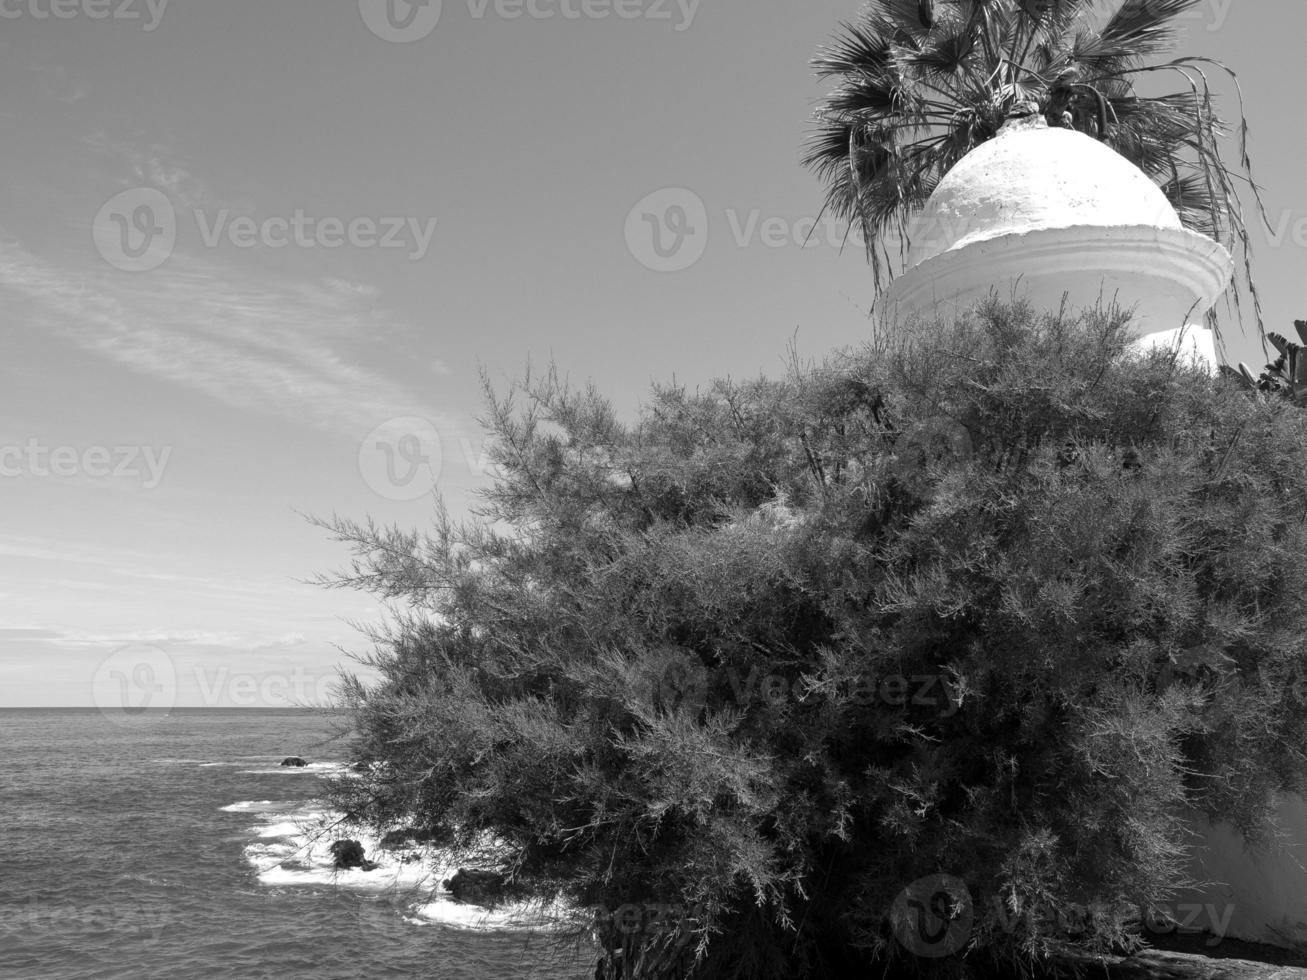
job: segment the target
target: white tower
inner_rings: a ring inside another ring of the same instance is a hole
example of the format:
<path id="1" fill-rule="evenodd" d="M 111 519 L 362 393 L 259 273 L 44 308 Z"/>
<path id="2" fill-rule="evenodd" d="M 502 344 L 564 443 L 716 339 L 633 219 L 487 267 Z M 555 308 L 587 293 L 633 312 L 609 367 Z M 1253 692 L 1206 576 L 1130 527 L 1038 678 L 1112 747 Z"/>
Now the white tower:
<path id="1" fill-rule="evenodd" d="M 1139 169 L 1105 144 L 1077 131 L 1047 127 L 1041 115 L 1009 120 L 997 136 L 971 151 L 942 179 L 922 211 L 909 224 L 908 270 L 892 282 L 876 311 L 890 320 L 933 311 L 942 303 L 966 308 L 996 291 L 1001 300 L 1024 295 L 1037 309 L 1058 310 L 1065 299 L 1070 310 L 1114 303 L 1135 310 L 1133 322 L 1141 343 L 1173 345 L 1179 340 L 1214 367 L 1217 361 L 1211 332 L 1200 324 L 1230 282 L 1233 266 L 1229 251 L 1206 236 L 1187 230 L 1160 189 Z"/>

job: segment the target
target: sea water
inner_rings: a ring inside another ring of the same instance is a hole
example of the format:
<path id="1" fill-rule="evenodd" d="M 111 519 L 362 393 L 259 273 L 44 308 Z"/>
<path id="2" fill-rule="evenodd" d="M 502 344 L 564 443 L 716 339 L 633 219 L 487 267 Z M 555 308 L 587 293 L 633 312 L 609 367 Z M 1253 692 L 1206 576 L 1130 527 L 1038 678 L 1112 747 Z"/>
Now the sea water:
<path id="1" fill-rule="evenodd" d="M 557 917 L 522 908 L 485 909 L 455 902 L 440 885 L 456 869 L 432 851 L 389 852 L 318 803 L 323 776 L 344 768 L 343 747 L 331 738 L 341 720 L 310 711 L 179 710 L 148 716 L 106 716 L 96 709 L 0 710 L 0 978 L 7 980 L 207 980 L 211 978 L 298 980 L 413 978 L 424 980 L 573 980 L 593 976 L 593 953 L 562 941 L 550 925 Z M 336 872 L 332 867 L 329 843 L 343 836 L 360 839 L 378 869 Z M 279 766 L 286 755 L 309 759 L 306 769 Z"/>

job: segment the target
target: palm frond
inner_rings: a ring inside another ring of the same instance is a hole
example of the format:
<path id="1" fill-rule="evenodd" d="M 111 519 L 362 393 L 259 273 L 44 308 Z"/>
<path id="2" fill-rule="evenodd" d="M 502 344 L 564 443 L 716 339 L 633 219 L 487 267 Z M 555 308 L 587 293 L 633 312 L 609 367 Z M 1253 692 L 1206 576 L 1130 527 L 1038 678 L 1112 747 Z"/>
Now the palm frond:
<path id="1" fill-rule="evenodd" d="M 1204 176 L 1198 173 L 1177 174 L 1160 187 L 1185 225 L 1210 237 L 1215 237 L 1217 225 L 1212 216 L 1220 206 L 1214 199 L 1211 188 Z"/>
<path id="2" fill-rule="evenodd" d="M 1179 29 L 1178 20 L 1204 0 L 1126 0 L 1098 33 L 1095 56 L 1120 59 L 1136 59 L 1149 57 L 1172 49 L 1178 38 Z"/>
<path id="3" fill-rule="evenodd" d="M 843 23 L 833 42 L 821 48 L 812 63 L 819 78 L 834 76 L 852 76 L 885 68 L 890 65 L 892 56 L 892 40 L 865 27 Z"/>
<path id="4" fill-rule="evenodd" d="M 1218 112 L 1207 70 L 1226 71 L 1238 87 L 1238 78 L 1223 65 L 1196 57 L 1153 64 L 1148 61 L 1175 43 L 1180 21 L 1203 0 L 974 0 L 935 0 L 926 11 L 918 0 L 869 0 L 856 24 L 844 24 L 813 62 L 818 75 L 838 83 L 816 109 L 817 131 L 810 139 L 803 161 L 826 184 L 826 208 L 862 231 L 878 289 L 892 271 L 881 235 L 903 240 L 907 221 L 946 172 L 972 148 L 995 136 L 1014 104 L 1034 100 L 1051 125 L 1067 125 L 1100 138 L 1154 180 L 1168 196 L 1185 226 L 1218 239 L 1242 259 L 1243 273 L 1235 282 L 1233 304 L 1247 291 L 1261 329 L 1260 303 L 1251 274 L 1251 244 L 1239 195 L 1239 180 L 1247 180 L 1261 208 L 1247 150 L 1247 127 L 1240 92 L 1238 164 L 1228 163 L 1221 150 L 1229 131 Z M 1170 72 L 1182 83 L 1174 93 L 1142 98 L 1135 89 L 1134 79 L 1151 72 Z"/>
<path id="5" fill-rule="evenodd" d="M 912 52 L 904 57 L 905 66 L 910 70 L 920 72 L 929 78 L 944 79 L 955 78 L 963 72 L 974 52 L 976 43 L 975 38 L 962 34 L 949 34 L 941 37 L 938 42 L 923 47 L 920 51 Z"/>

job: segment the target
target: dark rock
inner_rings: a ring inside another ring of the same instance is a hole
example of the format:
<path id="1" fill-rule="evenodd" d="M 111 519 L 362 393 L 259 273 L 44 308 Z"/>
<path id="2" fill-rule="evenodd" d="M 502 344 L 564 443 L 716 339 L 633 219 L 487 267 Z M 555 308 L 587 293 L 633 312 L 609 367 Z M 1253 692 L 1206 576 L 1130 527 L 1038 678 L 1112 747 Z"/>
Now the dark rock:
<path id="1" fill-rule="evenodd" d="M 356 868 L 366 871 L 374 870 L 379 865 L 366 859 L 364 850 L 360 842 L 356 840 L 336 840 L 330 847 L 330 851 L 333 855 L 335 868 L 339 870 L 344 870 Z"/>
<path id="2" fill-rule="evenodd" d="M 456 900 L 481 905 L 491 905 L 504 896 L 505 888 L 505 876 L 497 872 L 475 869 L 459 869 L 453 877 L 444 881 L 443 886 Z"/>
<path id="3" fill-rule="evenodd" d="M 279 764 L 284 767 L 306 767 L 310 764 L 305 759 L 295 756 L 284 758 L 284 760 Z"/>

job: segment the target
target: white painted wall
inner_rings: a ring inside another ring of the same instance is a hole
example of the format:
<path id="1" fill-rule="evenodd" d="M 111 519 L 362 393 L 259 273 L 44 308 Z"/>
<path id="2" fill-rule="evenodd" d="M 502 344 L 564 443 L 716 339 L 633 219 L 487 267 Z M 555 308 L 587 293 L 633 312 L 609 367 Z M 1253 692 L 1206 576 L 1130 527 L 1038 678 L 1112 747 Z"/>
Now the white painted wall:
<path id="1" fill-rule="evenodd" d="M 1210 932 L 1212 922 L 1228 921 L 1225 936 L 1286 947 L 1307 946 L 1307 801 L 1294 794 L 1281 799 L 1274 815 L 1282 836 L 1261 853 L 1250 852 L 1236 828 L 1224 823 L 1211 824 L 1203 815 L 1190 815 L 1190 823 L 1197 836 L 1192 843 L 1194 857 L 1188 874 L 1196 881 L 1208 884 L 1184 891 L 1177 902 L 1205 906 L 1198 923 Z"/>

